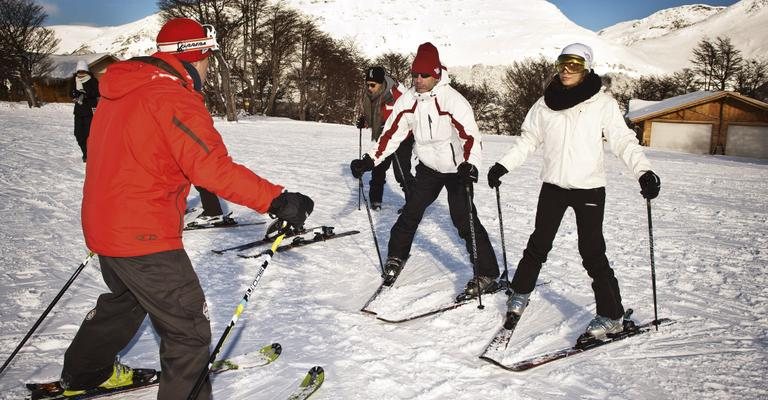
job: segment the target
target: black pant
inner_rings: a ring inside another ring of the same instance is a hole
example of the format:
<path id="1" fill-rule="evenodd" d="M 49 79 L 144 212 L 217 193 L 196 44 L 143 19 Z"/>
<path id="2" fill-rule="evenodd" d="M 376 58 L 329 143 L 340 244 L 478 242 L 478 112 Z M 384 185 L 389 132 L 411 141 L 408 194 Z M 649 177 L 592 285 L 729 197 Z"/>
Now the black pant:
<path id="1" fill-rule="evenodd" d="M 564 189 L 552 184 L 543 183 L 538 201 L 534 232 L 530 237 L 511 284 L 512 289 L 519 293 L 529 293 L 533 291 L 543 263 L 545 263 L 566 209 L 571 206 L 574 210 L 577 226 L 579 252 L 582 258 L 582 264 L 593 281 L 592 286 L 596 301 L 597 314 L 614 319 L 620 318 L 624 314 L 618 282 L 605 254 L 606 248 L 602 230 L 605 200 L 605 188 L 583 189 Z"/>
<path id="2" fill-rule="evenodd" d="M 459 182 L 456 173 L 439 173 L 419 163 L 416 167 L 416 180 L 411 189 L 402 212 L 392 229 L 388 249 L 388 256 L 404 259 L 408 257 L 414 236 L 428 206 L 432 204 L 444 187 L 446 188 L 451 219 L 458 232 L 459 236 L 465 241 L 466 248 L 470 256 L 470 261 L 474 264 L 468 210 L 471 205 L 472 210 L 478 257 L 477 263 L 478 275 L 495 278 L 499 276 L 499 272 L 497 260 L 486 231 L 479 220 L 475 206 L 468 198 L 465 185 Z"/>
<path id="3" fill-rule="evenodd" d="M 127 346 L 141 325 L 147 313 L 160 338 L 160 363 L 162 371 L 157 399 L 186 399 L 200 373 L 205 367 L 209 357 L 211 334 L 205 298 L 196 274 L 187 255 L 184 250 L 173 250 L 144 256 L 121 258 L 99 256 L 103 278 L 111 292 L 100 295 L 95 308 L 89 312 L 65 354 L 62 379 L 69 389 L 78 390 L 97 386 L 110 377 L 115 356 Z M 209 399 L 211 391 L 210 382 L 206 382 L 198 399 Z"/>
<path id="4" fill-rule="evenodd" d="M 386 182 L 386 173 L 390 166 L 393 165 L 393 171 L 397 182 L 398 182 L 407 198 L 409 188 L 415 179 L 411 172 L 411 158 L 414 141 L 413 136 L 409 136 L 406 140 L 403 141 L 395 152 L 389 156 L 373 169 L 371 176 L 369 192 L 369 198 L 372 203 L 381 203 L 383 198 L 383 189 Z"/>
<path id="5" fill-rule="evenodd" d="M 203 206 L 203 213 L 200 215 L 209 216 L 215 216 L 223 214 L 219 200 L 219 199 L 216 195 L 204 188 L 199 186 L 195 186 L 195 189 L 199 192 L 202 208 Z"/>
<path id="6" fill-rule="evenodd" d="M 81 149 L 84 159 L 87 154 L 87 139 L 89 135 L 91 123 L 93 116 L 91 115 L 80 115 L 74 114 L 74 133 L 76 140 L 78 144 Z"/>

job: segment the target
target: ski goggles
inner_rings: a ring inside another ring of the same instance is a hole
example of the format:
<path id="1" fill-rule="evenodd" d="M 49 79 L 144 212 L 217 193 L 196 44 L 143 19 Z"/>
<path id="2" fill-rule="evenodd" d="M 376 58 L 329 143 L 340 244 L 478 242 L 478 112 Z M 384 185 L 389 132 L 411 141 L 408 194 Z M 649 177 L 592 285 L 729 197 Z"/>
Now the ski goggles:
<path id="1" fill-rule="evenodd" d="M 580 73 L 586 71 L 586 61 L 582 57 L 574 55 L 564 54 L 559 56 L 555 65 L 558 72 L 561 73 L 565 72 L 568 73 Z"/>
<path id="2" fill-rule="evenodd" d="M 204 24 L 203 27 L 205 31 L 205 38 L 195 39 L 191 39 L 173 42 L 158 43 L 157 47 L 159 52 L 172 53 L 181 53 L 191 51 L 200 51 L 205 54 L 208 51 L 215 51 L 219 49 L 219 46 L 216 40 L 216 32 L 214 27 L 209 24 Z"/>

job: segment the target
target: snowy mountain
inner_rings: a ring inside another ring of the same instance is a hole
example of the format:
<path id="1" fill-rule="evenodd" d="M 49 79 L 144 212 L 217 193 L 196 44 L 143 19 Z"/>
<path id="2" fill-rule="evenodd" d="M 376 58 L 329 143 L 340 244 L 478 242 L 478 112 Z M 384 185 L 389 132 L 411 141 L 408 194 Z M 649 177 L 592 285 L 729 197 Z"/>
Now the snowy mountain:
<path id="1" fill-rule="evenodd" d="M 155 14 L 125 25 L 110 27 L 96 27 L 73 25 L 59 25 L 49 26 L 60 40 L 59 52 L 63 54 L 76 53 L 80 54 L 95 53 L 110 53 L 123 59 L 151 54 L 156 50 L 155 38 L 162 25 L 159 15 Z"/>
<path id="2" fill-rule="evenodd" d="M 404 198 L 390 171 L 384 193 L 384 208 L 369 221 L 364 207 L 358 211 L 357 181 L 350 176 L 348 161 L 358 153 L 358 130 L 351 126 L 249 116 L 237 122 L 215 121 L 233 158 L 272 181 L 313 197 L 316 208 L 307 223 L 333 225 L 338 231 L 357 229 L 360 234 L 275 255 L 221 352 L 224 357 L 235 356 L 277 341 L 284 347 L 281 357 L 271 366 L 215 375 L 212 379 L 215 400 L 276 400 L 287 398 L 282 391 L 312 365 L 323 365 L 327 382 L 310 400 L 392 400 L 561 399 L 706 400 L 767 399 L 768 343 L 768 208 L 768 164 L 762 160 L 645 150 L 663 183 L 661 194 L 653 203 L 653 227 L 659 316 L 674 319 L 676 324 L 522 373 L 507 372 L 477 358 L 501 323 L 506 308 L 503 294 L 483 296 L 484 311 L 474 304 L 397 326 L 358 311 L 380 283 L 379 265 L 371 234 L 373 229 L 385 255 L 389 232 Z M 0 277 L 0 355 L 5 360 L 87 255 L 79 220 L 84 168 L 72 132 L 72 104 L 51 104 L 31 109 L 20 103 L 0 103 L 0 251 L 3 256 Z M 593 293 L 579 255 L 574 214 L 567 211 L 539 281 L 548 283 L 535 291 L 503 357 L 508 363 L 570 344 L 579 336 L 595 312 Z M 441 194 L 425 215 L 417 233 L 408 263 L 395 286 L 370 306 L 383 317 L 397 318 L 450 302 L 472 274 L 466 250 L 451 223 L 445 195 Z M 607 179 L 604 233 L 610 260 L 620 284 L 624 306 L 634 308 L 636 321 L 648 321 L 654 317 L 646 204 L 639 193 L 638 183 L 615 156 L 605 153 Z M 0 378 L 0 399 L 21 399 L 28 393 L 22 383 L 59 378 L 65 351 L 83 319 L 105 288 L 96 260 L 82 271 Z M 543 160 L 539 151 L 503 178 L 499 202 L 485 180 L 487 170 L 517 138 L 486 135 L 479 183 L 475 187 L 475 205 L 502 265 L 502 237 L 512 273 L 533 228 Z M 206 294 L 214 343 L 221 335 L 262 261 L 209 251 L 256 240 L 264 236 L 263 226 L 184 232 L 183 241 Z M 159 368 L 159 339 L 147 320 L 120 358 L 130 366 Z M 224 204 L 239 221 L 268 221 L 268 217 L 231 203 Z M 156 399 L 155 388 L 115 397 L 142 400 Z M 191 207 L 200 204 L 194 189 L 188 199 Z M 499 212 L 503 213 L 504 237 L 500 232 Z"/>
<path id="3" fill-rule="evenodd" d="M 660 11 L 642 20 L 624 22 L 595 33 L 572 22 L 555 5 L 543 0 L 488 2 L 469 2 L 462 0 L 447 0 L 422 3 L 415 14 L 411 0 L 379 0 L 373 13 L 370 3 L 353 0 L 287 0 L 287 4 L 314 18 L 320 27 L 338 39 L 352 39 L 367 56 L 374 57 L 389 51 L 413 53 L 420 42 L 431 41 L 438 47 L 443 62 L 452 74 L 467 82 L 493 81 L 502 74 L 504 66 L 528 57 L 555 58 L 564 45 L 579 41 L 594 47 L 596 72 L 623 72 L 630 76 L 674 72 L 688 65 L 691 50 L 702 37 L 729 36 L 747 57 L 768 53 L 768 0 L 744 0 L 726 8 L 701 5 L 685 6 Z M 154 39 L 161 24 L 158 16 L 154 15 L 132 23 L 115 27 L 51 26 L 61 40 L 60 52 L 110 52 L 121 57 L 147 54 L 154 50 Z"/>
<path id="4" fill-rule="evenodd" d="M 715 39 L 720 36 L 729 37 L 736 48 L 740 50 L 744 58 L 753 58 L 764 57 L 768 52 L 768 0 L 744 0 L 725 8 L 698 22 L 678 29 L 673 29 L 663 35 L 634 42 L 628 47 L 630 51 L 643 57 L 645 61 L 663 70 L 673 72 L 689 65 L 692 51 L 703 38 Z M 627 36 L 632 36 L 631 29 Z M 616 30 L 611 35 L 617 35 Z"/>
<path id="5" fill-rule="evenodd" d="M 629 46 L 636 42 L 648 39 L 656 38 L 698 23 L 722 11 L 726 8 L 699 4 L 687 5 L 661 10 L 643 19 L 622 22 L 599 31 L 598 36 Z"/>

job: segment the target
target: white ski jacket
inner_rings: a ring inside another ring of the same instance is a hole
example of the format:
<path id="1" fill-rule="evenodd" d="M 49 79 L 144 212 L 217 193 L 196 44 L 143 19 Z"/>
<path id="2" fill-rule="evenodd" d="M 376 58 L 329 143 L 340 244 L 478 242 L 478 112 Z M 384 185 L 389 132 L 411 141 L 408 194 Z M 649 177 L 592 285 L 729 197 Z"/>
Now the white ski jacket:
<path id="1" fill-rule="evenodd" d="M 629 129 L 621 115 L 617 102 L 606 93 L 600 91 L 588 99 L 570 108 L 558 111 L 549 108 L 542 97 L 531 107 L 521 127 L 521 135 L 510 150 L 499 160 L 500 164 L 510 171 L 522 164 L 529 155 L 542 145 L 544 163 L 541 173 L 541 179 L 545 182 L 567 189 L 588 189 L 606 186 L 603 139 L 604 136 L 612 153 L 622 160 L 633 173 L 637 180 L 645 171 L 651 170 L 651 166 L 637 140 L 633 131 Z"/>
<path id="2" fill-rule="evenodd" d="M 466 161 L 480 168 L 482 159 L 481 152 L 481 136 L 471 106 L 463 96 L 449 85 L 449 76 L 445 72 L 443 77 L 430 92 L 417 93 L 413 87 L 401 95 L 394 105 L 394 109 L 386 121 L 383 133 L 376 144 L 368 153 L 376 166 L 396 150 L 402 141 L 412 133 L 415 140 L 414 152 L 422 164 L 441 173 L 455 173 L 459 164 Z"/>

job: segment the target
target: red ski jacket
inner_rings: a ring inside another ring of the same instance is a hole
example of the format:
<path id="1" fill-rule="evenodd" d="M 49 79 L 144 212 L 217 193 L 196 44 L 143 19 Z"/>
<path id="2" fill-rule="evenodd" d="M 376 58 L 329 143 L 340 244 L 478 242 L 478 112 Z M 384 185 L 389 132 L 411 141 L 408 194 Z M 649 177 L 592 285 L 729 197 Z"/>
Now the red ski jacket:
<path id="1" fill-rule="evenodd" d="M 244 205 L 261 213 L 267 211 L 273 199 L 282 192 L 283 187 L 261 178 L 244 166 L 233 162 L 204 104 L 202 95 L 194 90 L 192 78 L 178 59 L 171 55 L 156 53 L 152 57 L 160 59 L 175 70 L 175 74 L 149 63 L 129 60 L 110 65 L 100 83 L 101 99 L 90 130 L 82 208 L 82 225 L 87 247 L 99 254 L 114 257 L 130 257 L 183 248 L 181 237 L 186 200 L 191 183 L 201 186 L 232 202 Z"/>

